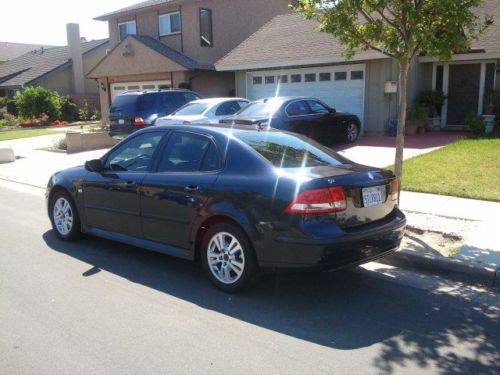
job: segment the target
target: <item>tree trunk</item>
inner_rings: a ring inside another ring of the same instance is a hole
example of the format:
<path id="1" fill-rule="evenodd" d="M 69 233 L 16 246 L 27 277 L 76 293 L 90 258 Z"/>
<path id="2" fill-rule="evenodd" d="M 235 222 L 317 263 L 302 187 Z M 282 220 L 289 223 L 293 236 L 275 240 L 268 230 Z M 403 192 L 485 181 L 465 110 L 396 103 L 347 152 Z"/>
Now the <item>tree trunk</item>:
<path id="1" fill-rule="evenodd" d="M 407 82 L 410 63 L 407 59 L 399 64 L 399 99 L 398 103 L 399 113 L 397 131 L 395 163 L 395 175 L 399 182 L 399 186 L 401 186 L 403 167 L 403 158 L 405 130 L 407 109 Z M 398 196 L 398 204 L 399 202 L 399 194 Z"/>

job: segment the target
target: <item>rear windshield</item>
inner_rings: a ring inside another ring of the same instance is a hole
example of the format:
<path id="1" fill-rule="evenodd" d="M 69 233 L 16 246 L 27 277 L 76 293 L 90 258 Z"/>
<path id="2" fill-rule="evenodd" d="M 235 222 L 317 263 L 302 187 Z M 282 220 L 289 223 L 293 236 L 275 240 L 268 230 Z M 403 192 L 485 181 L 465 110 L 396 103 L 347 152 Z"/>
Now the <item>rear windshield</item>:
<path id="1" fill-rule="evenodd" d="M 267 116 L 271 115 L 281 106 L 282 102 L 275 100 L 270 100 L 265 102 L 261 101 L 252 103 L 250 104 L 239 112 L 238 111 L 238 115 L 251 117 L 258 116 Z"/>
<path id="2" fill-rule="evenodd" d="M 334 152 L 315 144 L 311 143 L 289 134 L 276 132 L 261 132 L 238 130 L 233 130 L 233 135 L 240 139 L 272 163 L 273 166 L 280 168 L 296 168 L 326 166 L 337 166 L 343 164 Z"/>
<path id="3" fill-rule="evenodd" d="M 156 106 L 156 102 L 157 96 L 156 94 L 145 94 L 141 96 L 140 96 L 137 102 L 137 111 L 141 112 L 150 110 Z"/>
<path id="4" fill-rule="evenodd" d="M 133 111 L 135 110 L 137 101 L 140 95 L 133 95 L 127 94 L 125 95 L 120 95 L 115 98 L 110 109 L 111 112 L 124 111 Z"/>
<path id="5" fill-rule="evenodd" d="M 174 115 L 200 115 L 204 113 L 208 108 L 210 104 L 202 103 L 194 103 L 190 104 L 187 104 L 183 107 L 172 114 Z"/>

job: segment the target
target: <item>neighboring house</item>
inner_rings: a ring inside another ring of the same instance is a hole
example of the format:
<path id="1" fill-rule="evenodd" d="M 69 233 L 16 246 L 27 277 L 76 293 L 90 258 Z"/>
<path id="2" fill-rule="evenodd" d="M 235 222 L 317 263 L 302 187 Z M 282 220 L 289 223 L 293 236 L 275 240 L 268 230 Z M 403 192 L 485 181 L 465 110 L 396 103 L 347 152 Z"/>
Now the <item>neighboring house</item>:
<path id="1" fill-rule="evenodd" d="M 43 45 L 30 44 L 18 43 L 4 42 L 0 42 L 0 65 L 8 61 L 18 57 L 24 54 L 33 50 L 41 48 Z M 50 46 L 43 46 L 46 48 Z"/>
<path id="2" fill-rule="evenodd" d="M 304 19 L 297 15 L 289 13 L 275 17 L 215 64 L 218 72 L 236 72 L 236 95 L 253 99 L 278 95 L 305 95 L 318 97 L 337 109 L 352 112 L 359 116 L 366 132 L 382 134 L 386 131 L 389 120 L 397 117 L 397 95 L 389 89 L 398 78 L 398 67 L 394 60 L 374 51 L 361 52 L 348 62 L 343 56 L 344 50 L 330 34 L 314 32 L 317 22 Z M 411 105 L 421 90 L 441 89 L 448 97 L 441 113 L 442 127 L 462 126 L 469 112 L 483 113 L 483 94 L 495 87 L 500 88 L 499 62 L 500 56 L 500 2 L 496 0 L 487 0 L 478 13 L 482 16 L 486 14 L 493 16 L 493 23 L 480 39 L 473 42 L 469 53 L 454 55 L 451 61 L 444 62 L 424 56 L 419 57 L 412 67 L 409 82 L 409 100 Z"/>
<path id="3" fill-rule="evenodd" d="M 214 66 L 216 62 L 275 16 L 289 12 L 288 0 L 150 0 L 95 18 L 109 23 L 110 53 L 86 77 L 98 79 L 101 90 L 101 108 L 105 117 L 111 101 L 118 94 L 128 90 L 151 89 L 169 87 L 177 87 L 182 83 L 189 85 L 193 90 L 204 96 L 223 96 L 234 95 L 235 83 L 235 72 L 216 72 Z"/>
<path id="4" fill-rule="evenodd" d="M 81 42 L 78 24 L 67 24 L 68 46 L 56 47 L 40 47 L 0 65 L 0 96 L 12 97 L 21 91 L 24 87 L 33 86 L 39 86 L 56 91 L 63 95 L 70 95 L 80 105 L 84 98 L 96 106 L 99 104 L 99 89 L 95 80 L 88 79 L 84 76 L 105 56 L 108 45 L 108 40 L 98 40 L 86 42 Z"/>

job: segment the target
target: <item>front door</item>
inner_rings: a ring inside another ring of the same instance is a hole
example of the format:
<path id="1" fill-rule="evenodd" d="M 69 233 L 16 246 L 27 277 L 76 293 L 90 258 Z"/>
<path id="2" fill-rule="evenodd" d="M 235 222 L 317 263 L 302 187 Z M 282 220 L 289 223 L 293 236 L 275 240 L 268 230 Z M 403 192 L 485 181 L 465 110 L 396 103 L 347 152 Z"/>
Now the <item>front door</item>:
<path id="1" fill-rule="evenodd" d="M 447 112 L 447 125 L 464 125 L 466 116 L 472 112 L 477 113 L 478 107 L 480 78 L 481 74 L 481 64 L 451 64 L 449 68 L 448 101 Z"/>
<path id="2" fill-rule="evenodd" d="M 86 226 L 114 233 L 124 234 L 138 238 L 142 237 L 140 210 L 139 187 L 150 168 L 152 164 L 154 154 L 165 132 L 147 132 L 131 138 L 123 143 L 106 158 L 104 169 L 100 172 L 88 172 L 83 185 L 83 190 Z"/>
<path id="3" fill-rule="evenodd" d="M 196 134 L 178 131 L 172 134 L 160 156 L 158 165 L 154 173 L 148 174 L 142 183 L 141 192 L 142 225 L 145 239 L 179 248 L 188 249 L 191 245 L 189 240 L 193 222 L 209 199 L 212 187 L 216 181 L 221 164 L 220 155 L 214 142 L 211 138 Z"/>

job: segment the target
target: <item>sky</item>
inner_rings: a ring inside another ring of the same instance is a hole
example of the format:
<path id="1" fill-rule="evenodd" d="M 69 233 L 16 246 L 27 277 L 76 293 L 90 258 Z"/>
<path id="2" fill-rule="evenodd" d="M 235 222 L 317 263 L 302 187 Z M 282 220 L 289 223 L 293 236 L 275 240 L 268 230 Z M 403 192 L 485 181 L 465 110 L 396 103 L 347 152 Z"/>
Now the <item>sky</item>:
<path id="1" fill-rule="evenodd" d="M 0 0 L 0 42 L 12 42 L 51 45 L 66 45 L 66 23 L 80 23 L 80 35 L 88 40 L 107 38 L 108 34 L 107 22 L 92 20 L 96 17 L 142 1 L 142 0 L 13 0 Z"/>

